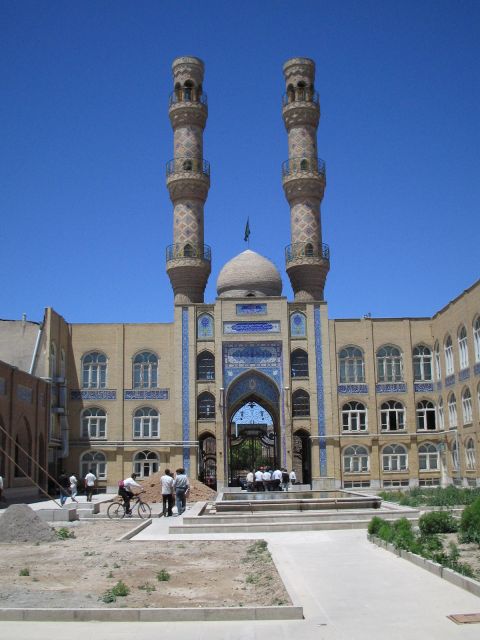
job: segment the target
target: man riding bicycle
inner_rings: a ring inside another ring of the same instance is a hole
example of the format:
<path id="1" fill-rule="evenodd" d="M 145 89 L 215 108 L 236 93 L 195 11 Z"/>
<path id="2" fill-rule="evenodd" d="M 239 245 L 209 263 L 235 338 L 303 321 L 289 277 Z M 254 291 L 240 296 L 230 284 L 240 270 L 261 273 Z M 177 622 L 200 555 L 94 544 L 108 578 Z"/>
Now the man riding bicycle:
<path id="1" fill-rule="evenodd" d="M 142 489 L 139 493 L 145 492 L 141 485 L 135 481 L 138 474 L 132 472 L 132 475 L 119 483 L 118 495 L 122 497 L 125 508 L 125 512 L 128 517 L 132 517 L 132 512 L 130 506 L 130 500 L 136 495 L 132 490 L 133 487 L 138 487 Z"/>

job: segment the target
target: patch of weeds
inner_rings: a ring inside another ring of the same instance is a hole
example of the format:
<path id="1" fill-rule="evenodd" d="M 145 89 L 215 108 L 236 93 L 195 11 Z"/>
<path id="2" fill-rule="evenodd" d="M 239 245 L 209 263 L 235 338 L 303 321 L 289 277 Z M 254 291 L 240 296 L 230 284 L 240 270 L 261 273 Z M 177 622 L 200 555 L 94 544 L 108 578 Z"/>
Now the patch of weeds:
<path id="1" fill-rule="evenodd" d="M 280 598 L 275 598 L 273 602 L 273 605 L 276 606 L 281 606 L 286 605 L 286 601 Z"/>
<path id="2" fill-rule="evenodd" d="M 145 584 L 141 585 L 139 585 L 138 589 L 141 590 L 145 591 L 149 594 L 154 591 L 156 591 L 156 587 L 152 584 L 147 582 Z"/>
<path id="3" fill-rule="evenodd" d="M 94 551 L 85 551 L 83 555 L 86 556 L 92 556 L 96 555 L 96 552 Z"/>
<path id="4" fill-rule="evenodd" d="M 55 531 L 55 532 L 58 538 L 62 540 L 70 539 L 71 538 L 75 538 L 75 532 L 65 527 L 62 527 Z"/>
<path id="5" fill-rule="evenodd" d="M 116 585 L 115 585 L 110 589 L 105 592 L 102 597 L 103 602 L 108 603 L 115 602 L 118 597 L 123 597 L 127 596 L 130 592 L 129 587 L 122 581 L 118 581 Z"/>
<path id="6" fill-rule="evenodd" d="M 107 578 L 114 578 L 114 575 L 112 571 L 110 571 L 107 576 Z"/>
<path id="7" fill-rule="evenodd" d="M 246 556 L 242 560 L 243 563 L 251 561 L 258 562 L 264 562 L 266 563 L 271 562 L 271 555 L 268 550 L 268 546 L 266 540 L 258 540 L 248 547 L 246 551 Z"/>
<path id="8" fill-rule="evenodd" d="M 157 580 L 160 581 L 169 581 L 171 577 L 170 573 L 165 569 L 161 569 L 156 575 Z"/>
<path id="9" fill-rule="evenodd" d="M 251 584 L 258 584 L 259 580 L 260 582 L 261 576 L 258 574 L 253 574 L 255 573 L 251 574 L 248 574 L 246 577 L 246 583 Z"/>
<path id="10" fill-rule="evenodd" d="M 19 571 L 19 576 L 30 576 L 30 572 L 28 568 L 24 568 Z"/>
<path id="11" fill-rule="evenodd" d="M 120 567 L 120 565 L 119 564 L 115 562 L 113 565 L 114 570 L 115 569 L 119 569 Z"/>

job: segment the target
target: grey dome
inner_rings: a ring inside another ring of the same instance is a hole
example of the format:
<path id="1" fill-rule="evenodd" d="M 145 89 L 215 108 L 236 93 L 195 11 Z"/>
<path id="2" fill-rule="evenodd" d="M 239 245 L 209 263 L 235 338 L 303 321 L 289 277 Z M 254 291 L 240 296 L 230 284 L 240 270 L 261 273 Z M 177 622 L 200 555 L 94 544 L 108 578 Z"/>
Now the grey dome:
<path id="1" fill-rule="evenodd" d="M 226 263 L 221 270 L 217 280 L 217 295 L 223 298 L 246 297 L 259 297 L 280 296 L 282 292 L 282 281 L 279 271 L 271 261 L 255 252 L 247 249 Z"/>

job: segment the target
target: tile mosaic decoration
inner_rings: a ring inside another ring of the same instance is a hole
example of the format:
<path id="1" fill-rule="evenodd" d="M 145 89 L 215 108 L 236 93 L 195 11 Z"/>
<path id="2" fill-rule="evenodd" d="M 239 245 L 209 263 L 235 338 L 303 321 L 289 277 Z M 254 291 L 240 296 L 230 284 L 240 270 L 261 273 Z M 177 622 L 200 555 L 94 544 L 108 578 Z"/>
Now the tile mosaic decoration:
<path id="1" fill-rule="evenodd" d="M 169 400 L 169 389 L 154 389 L 150 390 L 146 389 L 124 389 L 124 400 Z"/>
<path id="2" fill-rule="evenodd" d="M 431 382 L 415 382 L 414 385 L 414 390 L 416 393 L 429 392 L 433 392 L 434 390 L 434 384 Z"/>
<path id="3" fill-rule="evenodd" d="M 98 390 L 94 389 L 84 389 L 80 390 L 71 390 L 70 395 L 70 400 L 116 400 L 116 390 L 110 389 L 102 389 Z"/>
<path id="4" fill-rule="evenodd" d="M 451 374 L 445 378 L 445 386 L 447 387 L 451 386 L 455 384 L 455 374 Z"/>
<path id="5" fill-rule="evenodd" d="M 263 333 L 280 333 L 280 322 L 278 321 L 267 322 L 255 321 L 249 322 L 223 322 L 223 330 L 224 334 L 240 334 Z"/>
<path id="6" fill-rule="evenodd" d="M 189 318 L 188 307 L 182 307 L 182 437 L 184 442 L 190 440 L 190 423 L 189 400 L 189 333 L 188 324 Z M 190 469 L 190 448 L 183 446 L 183 466 L 188 476 Z"/>
<path id="7" fill-rule="evenodd" d="M 360 384 L 339 384 L 337 387 L 337 392 L 340 394 L 368 394 L 368 384 L 358 383 Z"/>
<path id="8" fill-rule="evenodd" d="M 469 367 L 461 370 L 460 369 L 459 376 L 459 381 L 462 381 L 470 378 L 470 369 Z"/>
<path id="9" fill-rule="evenodd" d="M 376 394 L 402 393 L 407 393 L 407 387 L 406 383 L 376 383 Z"/>
<path id="10" fill-rule="evenodd" d="M 290 333 L 291 337 L 306 337 L 306 318 L 304 314 L 300 312 L 293 312 L 290 317 Z"/>
<path id="11" fill-rule="evenodd" d="M 32 401 L 33 396 L 33 392 L 31 388 L 23 385 L 17 385 L 16 394 L 17 392 L 17 397 L 24 402 L 26 402 L 31 403 Z"/>
<path id="12" fill-rule="evenodd" d="M 213 317 L 209 314 L 200 314 L 197 319 L 197 339 L 210 339 L 214 337 L 214 324 Z"/>
<path id="13" fill-rule="evenodd" d="M 317 398 L 318 426 L 318 430 L 320 454 L 320 476 L 327 476 L 327 460 L 326 437 L 324 398 L 323 367 L 322 339 L 321 326 L 321 311 L 319 306 L 315 306 L 314 311 L 315 354 L 316 362 Z"/>
<path id="14" fill-rule="evenodd" d="M 248 303 L 244 304 L 236 304 L 236 315 L 267 315 L 267 304 L 263 303 L 253 304 L 255 303 Z"/>
<path id="15" fill-rule="evenodd" d="M 272 381 L 256 372 L 251 372 L 240 379 L 232 386 L 227 398 L 228 402 L 228 406 L 232 406 L 242 398 L 246 397 L 250 394 L 255 394 L 269 401 L 273 406 L 278 406 L 279 394 L 279 390 L 276 384 Z"/>
<path id="16" fill-rule="evenodd" d="M 281 389 L 282 382 L 282 347 L 280 342 L 254 342 L 250 343 L 224 343 L 223 348 L 224 388 L 228 387 L 234 379 L 249 369 L 257 369 L 266 375 L 274 379 Z"/>

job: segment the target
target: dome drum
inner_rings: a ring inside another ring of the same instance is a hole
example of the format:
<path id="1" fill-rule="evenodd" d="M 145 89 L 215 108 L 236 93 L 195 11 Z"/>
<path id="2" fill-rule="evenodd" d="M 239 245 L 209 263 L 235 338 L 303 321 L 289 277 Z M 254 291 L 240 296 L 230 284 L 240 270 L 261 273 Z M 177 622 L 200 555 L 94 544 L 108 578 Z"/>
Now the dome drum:
<path id="1" fill-rule="evenodd" d="M 247 249 L 225 264 L 220 273 L 217 280 L 217 295 L 222 298 L 261 297 L 282 296 L 282 281 L 279 271 L 271 261 L 255 252 Z"/>

